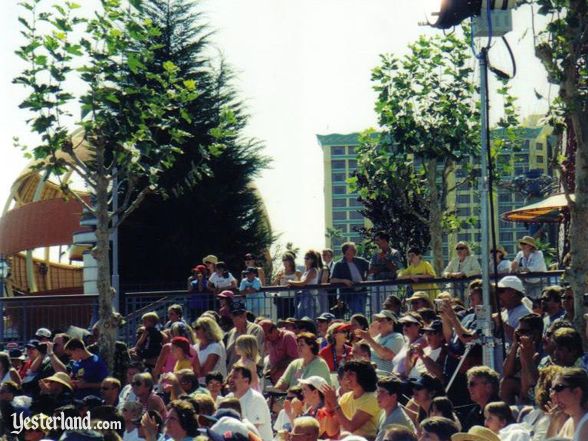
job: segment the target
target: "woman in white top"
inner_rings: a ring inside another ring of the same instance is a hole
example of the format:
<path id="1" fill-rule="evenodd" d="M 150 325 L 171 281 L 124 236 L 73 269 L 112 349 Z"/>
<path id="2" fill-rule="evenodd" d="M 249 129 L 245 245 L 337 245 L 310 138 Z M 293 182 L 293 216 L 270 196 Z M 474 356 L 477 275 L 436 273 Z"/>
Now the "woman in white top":
<path id="1" fill-rule="evenodd" d="M 564 368 L 560 374 L 555 378 L 551 387 L 551 395 L 552 403 L 559 408 L 570 417 L 563 426 L 558 436 L 571 439 L 574 441 L 584 441 L 588 440 L 588 374 L 583 368 Z"/>
<path id="2" fill-rule="evenodd" d="M 304 259 L 305 269 L 300 280 L 298 281 L 289 281 L 288 286 L 303 288 L 309 285 L 315 285 L 320 283 L 319 278 L 319 264 L 320 254 L 316 251 L 310 250 L 305 253 Z M 307 290 L 309 289 L 304 289 L 299 293 L 297 293 L 297 318 L 308 317 L 316 317 L 318 310 L 318 289 Z"/>
<path id="3" fill-rule="evenodd" d="M 398 321 L 403 326 L 403 333 L 405 340 L 405 344 L 399 352 L 395 356 L 392 361 L 392 373 L 393 373 L 401 378 L 408 378 L 408 374 L 406 360 L 409 350 L 417 345 L 422 348 L 427 344 L 425 337 L 421 335 L 421 330 L 423 326 L 423 321 L 421 316 L 416 312 L 410 311 Z"/>
<path id="4" fill-rule="evenodd" d="M 443 277 L 450 278 L 463 278 L 481 274 L 481 267 L 476 257 L 472 255 L 469 245 L 465 242 L 460 241 L 456 245 L 455 251 L 456 249 L 457 256 L 449 262 L 443 273 Z"/>
<path id="5" fill-rule="evenodd" d="M 198 342 L 195 346 L 198 356 L 194 358 L 192 367 L 198 378 L 200 385 L 205 384 L 205 378 L 207 374 L 213 371 L 219 371 L 225 378 L 227 373 L 226 368 L 226 351 L 222 341 L 223 333 L 220 327 L 212 318 L 204 316 L 199 318 L 194 325 L 195 332 Z"/>
<path id="6" fill-rule="evenodd" d="M 544 257 L 541 251 L 537 249 L 535 239 L 529 236 L 524 236 L 519 242 L 520 251 L 517 254 L 511 264 L 511 272 L 515 273 L 536 272 L 545 272 L 547 269 Z M 543 286 L 540 278 L 527 278 L 523 280 L 525 287 L 525 294 L 531 298 L 537 298 L 541 293 Z"/>

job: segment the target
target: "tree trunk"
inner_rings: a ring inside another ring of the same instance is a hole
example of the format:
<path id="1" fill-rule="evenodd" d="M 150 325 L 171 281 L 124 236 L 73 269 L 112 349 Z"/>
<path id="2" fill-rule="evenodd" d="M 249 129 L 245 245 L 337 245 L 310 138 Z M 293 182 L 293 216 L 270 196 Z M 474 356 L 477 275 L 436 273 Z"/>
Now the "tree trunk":
<path id="1" fill-rule="evenodd" d="M 586 99 L 579 92 L 579 81 L 586 81 L 580 78 L 585 48 L 582 32 L 586 32 L 584 23 L 586 10 L 585 0 L 581 1 L 571 1 L 566 21 L 568 25 L 566 31 L 570 40 L 568 61 L 564 67 L 563 81 L 560 87 L 560 96 L 567 108 L 576 138 L 575 191 L 575 203 L 571 205 L 570 243 L 571 263 L 568 271 L 570 282 L 574 292 L 574 302 L 575 310 L 574 323 L 575 327 L 582 335 L 585 347 L 588 347 L 588 337 L 585 331 L 583 294 L 588 292 L 588 228 L 588 113 Z"/>
<path id="2" fill-rule="evenodd" d="M 440 205 L 440 197 L 437 185 L 437 159 L 429 159 L 426 164 L 426 169 L 427 183 L 429 187 L 429 199 L 431 247 L 433 259 L 433 267 L 439 277 L 444 268 L 442 241 L 443 230 L 442 225 L 442 220 L 443 212 Z"/>
<path id="3" fill-rule="evenodd" d="M 584 330 L 584 321 L 583 317 L 584 311 L 584 293 L 588 293 L 588 233 L 588 177 L 588 112 L 572 112 L 572 122 L 577 141 L 575 176 L 575 202 L 572 206 L 571 213 L 570 240 L 571 246 L 571 264 L 569 270 L 570 281 L 574 292 L 575 315 L 574 320 L 575 328 L 580 330 L 586 345 L 586 337 Z"/>
<path id="4" fill-rule="evenodd" d="M 97 223 L 96 234 L 96 246 L 94 252 L 97 263 L 98 274 L 97 283 L 99 299 L 100 336 L 99 340 L 100 352 L 103 359 L 107 364 L 110 372 L 112 372 L 117 324 L 115 322 L 112 307 L 112 302 L 113 294 L 111 289 L 109 251 L 110 249 L 110 219 L 108 202 L 109 200 L 109 179 L 105 170 L 99 175 L 95 189 L 96 206 L 95 207 Z M 103 148 L 96 147 L 96 162 L 103 165 Z"/>

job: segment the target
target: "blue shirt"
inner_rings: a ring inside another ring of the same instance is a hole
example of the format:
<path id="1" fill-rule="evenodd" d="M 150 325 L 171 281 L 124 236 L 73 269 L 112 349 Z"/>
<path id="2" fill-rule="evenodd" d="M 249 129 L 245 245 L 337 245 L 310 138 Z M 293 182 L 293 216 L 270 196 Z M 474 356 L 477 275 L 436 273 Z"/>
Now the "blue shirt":
<path id="1" fill-rule="evenodd" d="M 98 355 L 92 354 L 91 356 L 83 360 L 77 361 L 73 361 L 71 365 L 71 377 L 75 380 L 82 380 L 87 383 L 101 383 L 103 379 L 108 376 L 108 372 L 106 364 L 102 361 Z M 89 395 L 95 395 L 100 396 L 100 387 L 93 389 L 87 388 L 75 390 L 74 397 L 79 399 Z"/>
<path id="2" fill-rule="evenodd" d="M 249 288 L 253 288 L 255 291 L 259 291 L 261 288 L 261 284 L 260 280 L 257 277 L 250 281 L 246 278 L 242 279 L 239 288 L 240 291 L 243 291 Z"/>

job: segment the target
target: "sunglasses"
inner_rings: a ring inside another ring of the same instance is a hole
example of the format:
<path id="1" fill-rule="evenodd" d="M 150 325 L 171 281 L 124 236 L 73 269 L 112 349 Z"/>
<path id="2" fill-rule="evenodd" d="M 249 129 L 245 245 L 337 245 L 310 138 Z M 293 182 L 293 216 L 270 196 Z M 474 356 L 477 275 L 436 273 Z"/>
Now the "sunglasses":
<path id="1" fill-rule="evenodd" d="M 456 250 L 458 251 L 463 250 L 467 250 L 467 248 L 463 247 L 457 247 Z"/>
<path id="2" fill-rule="evenodd" d="M 550 390 L 553 393 L 558 393 L 564 390 L 565 389 L 572 388 L 572 386 L 564 384 L 557 384 L 552 386 Z"/>
<path id="3" fill-rule="evenodd" d="M 417 325 L 418 324 L 410 322 L 408 323 L 403 323 L 402 326 L 405 327 L 409 327 Z"/>
<path id="4" fill-rule="evenodd" d="M 138 381 L 136 381 L 132 382 L 133 387 L 134 386 L 137 386 L 138 387 L 142 385 L 142 382 Z"/>

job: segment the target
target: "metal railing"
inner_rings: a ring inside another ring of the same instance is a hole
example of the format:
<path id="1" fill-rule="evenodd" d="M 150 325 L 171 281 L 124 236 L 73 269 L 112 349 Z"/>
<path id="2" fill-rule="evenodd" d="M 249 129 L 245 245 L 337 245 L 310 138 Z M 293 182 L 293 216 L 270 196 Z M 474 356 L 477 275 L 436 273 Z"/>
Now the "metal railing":
<path id="1" fill-rule="evenodd" d="M 351 288 L 338 284 L 307 285 L 304 289 L 280 286 L 265 286 L 257 293 L 243 297 L 237 294 L 235 298 L 244 302 L 248 310 L 255 314 L 276 320 L 290 317 L 301 318 L 305 316 L 314 318 L 323 312 L 330 311 L 340 318 L 348 319 L 354 313 L 359 312 L 369 316 L 381 309 L 382 304 L 388 295 L 393 294 L 403 300 L 415 290 L 440 292 L 447 291 L 465 300 L 468 283 L 480 277 L 471 277 L 457 280 L 440 278 L 421 279 L 417 282 L 406 280 L 370 281 L 354 284 Z M 11 340 L 23 344 L 32 337 L 38 328 L 45 327 L 55 331 L 68 329 L 71 324 L 88 330 L 98 319 L 98 295 L 47 295 L 41 296 L 0 297 L 0 308 L 4 319 L 0 321 L 0 347 Z M 214 294 L 190 294 L 185 290 L 167 290 L 159 291 L 125 292 L 126 324 L 121 331 L 119 337 L 130 343 L 134 342 L 136 329 L 140 326 L 142 314 L 155 311 L 163 321 L 166 317 L 168 307 L 175 303 L 183 306 L 186 316 L 191 323 L 206 310 L 219 310 L 219 302 Z M 558 283 L 563 271 L 519 274 L 529 292 L 537 293 L 545 286 Z"/>
<path id="2" fill-rule="evenodd" d="M 414 281 L 405 279 L 401 280 L 369 281 L 357 283 L 350 288 L 340 284 L 307 285 L 304 289 L 280 286 L 266 286 L 256 293 L 243 296 L 236 293 L 235 300 L 244 302 L 247 309 L 255 315 L 269 318 L 275 321 L 289 317 L 302 318 L 306 316 L 313 319 L 321 313 L 329 311 L 339 318 L 348 319 L 353 313 L 361 313 L 369 317 L 380 310 L 386 297 L 394 293 L 402 302 L 415 291 L 425 291 L 430 293 L 431 297 L 442 291 L 447 291 L 467 302 L 466 296 L 468 284 L 480 276 L 473 276 L 461 279 L 433 278 Z M 185 290 L 170 290 L 168 291 L 153 291 L 127 292 L 125 296 L 126 324 L 123 330 L 127 343 L 133 341 L 136 330 L 141 324 L 141 316 L 148 312 L 156 312 L 162 321 L 166 321 L 167 309 L 173 304 L 180 304 L 183 308 L 185 318 L 191 323 L 205 311 L 219 309 L 219 301 L 213 293 L 189 293 Z M 559 283 L 562 271 L 552 271 L 543 273 L 527 273 L 517 275 L 522 279 L 527 290 L 534 293 L 533 298 L 545 286 Z"/>
<path id="3" fill-rule="evenodd" d="M 0 345 L 12 341 L 23 344 L 33 337 L 37 329 L 44 327 L 54 331 L 66 331 L 71 325 L 86 329 L 98 319 L 98 294 L 93 295 L 56 295 L 34 296 L 23 296 L 0 298 L 0 311 L 3 311 L 3 320 L 0 320 Z"/>

